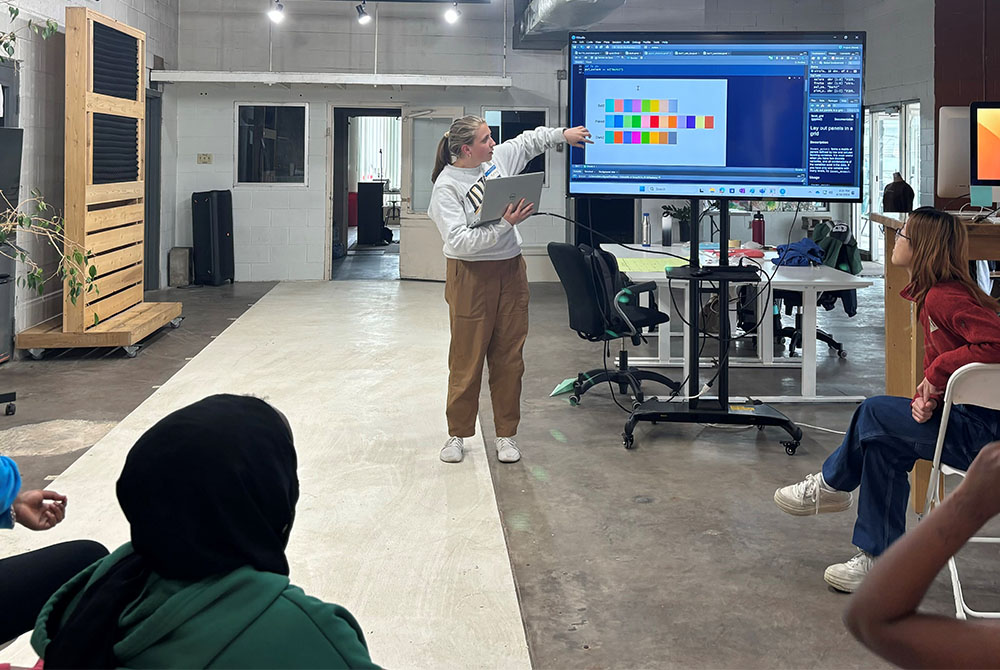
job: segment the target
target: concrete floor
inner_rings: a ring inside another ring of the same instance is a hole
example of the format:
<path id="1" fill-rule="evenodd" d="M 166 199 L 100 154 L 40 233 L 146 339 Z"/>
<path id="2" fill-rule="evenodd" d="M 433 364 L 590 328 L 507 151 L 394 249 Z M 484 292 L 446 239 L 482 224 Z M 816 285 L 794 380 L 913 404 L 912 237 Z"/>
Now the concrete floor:
<path id="1" fill-rule="evenodd" d="M 559 381 L 601 364 L 601 346 L 583 341 L 568 329 L 565 301 L 559 284 L 533 284 L 519 440 L 525 457 L 516 465 L 497 464 L 492 449 L 486 449 L 532 666 L 538 668 L 886 667 L 847 635 L 839 619 L 847 598 L 826 588 L 821 576 L 827 564 L 848 559 L 854 512 L 797 519 L 779 512 L 771 499 L 774 489 L 816 470 L 841 437 L 809 429 L 796 456 L 785 455 L 779 430 L 737 430 L 678 424 L 639 426 L 636 451 L 623 450 L 619 434 L 626 416 L 614 405 L 606 388 L 591 390 L 579 407 L 570 407 L 565 396 L 547 395 Z M 163 331 L 134 361 L 117 354 L 98 359 L 76 354 L 36 362 L 22 361 L 0 367 L 0 385 L 19 390 L 19 415 L 0 420 L 0 429 L 70 418 L 113 424 L 131 412 L 270 286 L 240 284 L 183 296 L 187 319 L 178 331 Z M 839 360 L 820 348 L 819 392 L 872 395 L 883 392 L 882 282 L 860 293 L 860 314 L 850 321 L 839 311 L 820 315 L 820 323 L 844 341 L 850 358 Z M 998 604 L 997 549 L 977 548 L 962 557 L 971 598 L 986 606 Z M 797 372 L 736 369 L 732 376 L 732 391 L 763 395 L 790 391 L 797 386 Z M 843 430 L 854 405 L 779 405 L 795 421 Z M 59 474 L 83 449 L 53 456 L 18 456 L 36 485 L 48 474 Z M 940 577 L 924 604 L 929 611 L 951 612 L 951 591 Z M 493 441 L 492 419 L 485 383 L 480 415 L 483 428 L 476 450 Z M 379 276 L 382 256 L 359 260 L 353 271 Z M 454 589 L 448 574 L 435 572 L 433 589 Z M 476 457 L 458 467 L 475 473 L 481 465 Z M 98 394 L 81 392 L 83 386 L 112 390 Z M 436 631 L 442 638 L 463 621 Z M 10 444 L 9 433 L 0 432 L 0 444 Z M 355 610 L 367 632 L 371 623 Z M 421 446 L 435 455 L 439 444 Z M 375 661 L 388 662 L 373 649 Z M 407 355 L 402 346 L 390 354 Z"/>

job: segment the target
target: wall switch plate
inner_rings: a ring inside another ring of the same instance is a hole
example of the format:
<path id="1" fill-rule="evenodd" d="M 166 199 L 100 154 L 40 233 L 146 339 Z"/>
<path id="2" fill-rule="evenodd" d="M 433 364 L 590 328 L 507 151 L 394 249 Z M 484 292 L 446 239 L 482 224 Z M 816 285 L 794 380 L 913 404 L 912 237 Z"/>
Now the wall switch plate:
<path id="1" fill-rule="evenodd" d="M 198 153 L 197 156 L 197 164 L 212 164 L 213 160 L 213 155 L 209 153 Z"/>

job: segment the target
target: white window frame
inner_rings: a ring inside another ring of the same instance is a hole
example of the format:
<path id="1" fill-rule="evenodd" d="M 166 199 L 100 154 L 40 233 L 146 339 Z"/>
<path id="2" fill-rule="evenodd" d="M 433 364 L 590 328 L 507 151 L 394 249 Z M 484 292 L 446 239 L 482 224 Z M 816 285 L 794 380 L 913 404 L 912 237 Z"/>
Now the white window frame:
<path id="1" fill-rule="evenodd" d="M 542 125 L 548 127 L 550 115 L 550 109 L 546 107 L 518 106 L 509 105 L 482 105 L 480 112 L 481 116 L 485 121 L 486 111 L 497 111 L 502 112 L 506 111 L 519 112 L 542 112 L 544 115 L 544 121 Z M 551 163 L 548 150 L 542 153 L 545 166 L 543 188 L 549 188 L 550 184 L 549 175 L 550 177 Z"/>
<path id="2" fill-rule="evenodd" d="M 256 101 L 235 101 L 234 106 L 233 185 L 236 189 L 259 188 L 272 188 L 307 189 L 310 183 L 309 153 L 310 131 L 310 104 L 306 102 L 278 102 Z M 304 116 L 304 179 L 303 183 L 275 182 L 240 182 L 238 174 L 239 166 L 239 110 L 242 106 L 265 107 L 271 106 L 278 107 L 303 107 L 305 111 Z"/>

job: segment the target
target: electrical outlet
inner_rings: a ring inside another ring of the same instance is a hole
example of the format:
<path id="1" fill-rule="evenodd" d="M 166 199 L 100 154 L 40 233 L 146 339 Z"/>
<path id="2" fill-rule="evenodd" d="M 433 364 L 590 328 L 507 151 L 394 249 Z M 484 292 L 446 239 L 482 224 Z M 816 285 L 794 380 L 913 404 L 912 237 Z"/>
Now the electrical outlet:
<path id="1" fill-rule="evenodd" d="M 197 164 L 212 164 L 213 160 L 213 155 L 209 153 L 198 153 L 197 156 Z"/>

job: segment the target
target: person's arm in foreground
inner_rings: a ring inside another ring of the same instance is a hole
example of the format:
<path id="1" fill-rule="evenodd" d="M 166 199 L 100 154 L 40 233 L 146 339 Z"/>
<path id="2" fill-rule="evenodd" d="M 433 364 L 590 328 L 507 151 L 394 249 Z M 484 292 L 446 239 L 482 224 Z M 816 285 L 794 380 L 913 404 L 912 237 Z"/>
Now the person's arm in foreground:
<path id="1" fill-rule="evenodd" d="M 984 621 L 963 621 L 952 617 L 918 613 L 917 608 L 935 577 L 951 557 L 991 518 L 1000 512 L 1000 441 L 985 446 L 971 466 L 965 481 L 913 530 L 908 532 L 877 561 L 861 587 L 852 598 L 844 615 L 844 622 L 851 633 L 873 652 L 900 666 L 918 668 L 1000 668 L 1000 624 Z"/>

